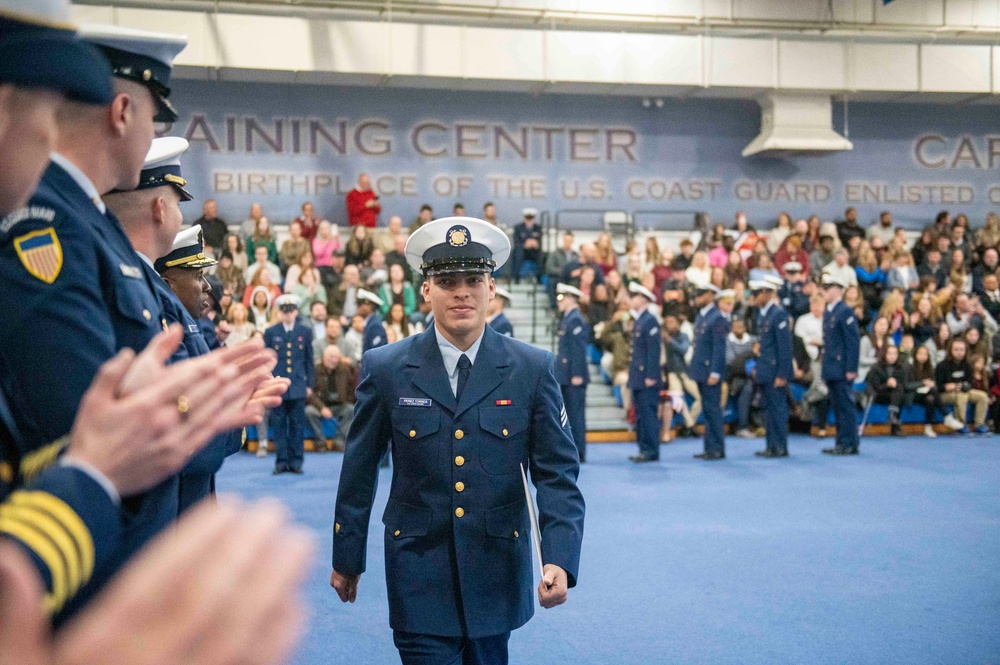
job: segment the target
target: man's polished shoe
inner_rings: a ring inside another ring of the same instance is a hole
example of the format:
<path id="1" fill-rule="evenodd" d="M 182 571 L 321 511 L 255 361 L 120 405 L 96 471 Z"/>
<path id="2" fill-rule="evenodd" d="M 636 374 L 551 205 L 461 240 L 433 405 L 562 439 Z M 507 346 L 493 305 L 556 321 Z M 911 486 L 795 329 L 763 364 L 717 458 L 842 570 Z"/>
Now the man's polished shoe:
<path id="1" fill-rule="evenodd" d="M 847 449 L 835 447 L 833 448 L 828 448 L 822 449 L 822 453 L 832 455 L 846 455 L 851 454 Z"/>
<path id="2" fill-rule="evenodd" d="M 659 459 L 646 455 L 645 452 L 634 456 L 630 456 L 628 459 L 632 462 L 638 464 L 643 463 L 655 462 Z"/>
<path id="3" fill-rule="evenodd" d="M 275 467 L 272 472 L 272 475 L 278 475 L 280 474 L 290 472 L 288 471 L 290 470 L 285 467 Z"/>
<path id="4" fill-rule="evenodd" d="M 710 453 L 706 452 L 702 453 L 693 455 L 694 458 L 702 459 L 708 461 L 713 461 L 718 460 L 725 459 L 725 453 Z"/>
<path id="5" fill-rule="evenodd" d="M 758 451 L 754 453 L 756 457 L 757 456 L 765 458 L 774 458 L 787 457 L 789 456 L 787 451 L 762 450 L 764 451 Z"/>
<path id="6" fill-rule="evenodd" d="M 303 472 L 302 468 L 293 468 L 288 470 L 290 473 L 298 475 L 303 475 L 304 472 Z"/>

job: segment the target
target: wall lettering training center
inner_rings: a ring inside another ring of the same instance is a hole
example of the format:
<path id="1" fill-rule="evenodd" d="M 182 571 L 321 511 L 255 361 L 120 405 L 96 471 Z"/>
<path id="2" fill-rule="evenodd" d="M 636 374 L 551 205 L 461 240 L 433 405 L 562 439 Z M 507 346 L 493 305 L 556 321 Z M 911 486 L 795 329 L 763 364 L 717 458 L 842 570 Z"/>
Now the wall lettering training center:
<path id="1" fill-rule="evenodd" d="M 193 142 L 184 167 L 196 199 L 215 197 L 225 218 L 241 220 L 252 202 L 263 202 L 272 221 L 291 220 L 304 200 L 312 200 L 331 221 L 343 224 L 343 199 L 362 170 L 369 173 L 383 201 L 383 215 L 413 216 L 420 205 L 429 202 L 440 215 L 460 200 L 474 213 L 487 200 L 496 201 L 502 218 L 514 222 L 521 207 L 528 205 L 549 210 L 598 209 L 705 212 L 728 221 L 737 209 L 748 210 L 752 220 L 772 218 L 784 209 L 799 217 L 814 212 L 829 220 L 839 216 L 848 204 L 861 208 L 863 221 L 874 218 L 882 208 L 892 209 L 898 223 L 917 229 L 947 206 L 979 218 L 1000 205 L 1000 147 L 991 106 L 952 107 L 858 103 L 849 107 L 852 151 L 823 156 L 742 158 L 740 152 L 759 132 L 759 109 L 753 101 L 668 100 L 663 108 L 644 108 L 637 98 L 461 92 L 177 81 L 174 94 L 182 117 L 167 131 Z"/>

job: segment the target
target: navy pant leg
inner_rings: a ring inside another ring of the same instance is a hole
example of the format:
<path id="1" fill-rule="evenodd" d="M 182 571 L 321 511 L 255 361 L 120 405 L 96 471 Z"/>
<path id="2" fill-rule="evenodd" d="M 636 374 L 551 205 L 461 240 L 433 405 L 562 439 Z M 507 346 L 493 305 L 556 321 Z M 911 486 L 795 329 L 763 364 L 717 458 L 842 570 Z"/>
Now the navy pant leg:
<path id="1" fill-rule="evenodd" d="M 213 481 L 214 474 L 192 473 L 183 473 L 179 475 L 179 502 L 178 513 L 181 514 L 188 510 L 203 499 L 211 494 L 213 490 Z"/>
<path id="2" fill-rule="evenodd" d="M 714 384 L 698 383 L 702 399 L 702 406 L 705 422 L 704 447 L 705 453 L 721 454 L 725 453 L 724 440 L 724 429 L 723 413 L 721 405 L 721 382 Z"/>
<path id="3" fill-rule="evenodd" d="M 789 409 L 786 393 L 786 388 L 775 388 L 771 385 L 761 387 L 764 399 L 764 407 L 766 411 L 766 446 L 768 450 L 780 453 L 787 452 L 788 442 Z"/>
<path id="4" fill-rule="evenodd" d="M 659 390 L 655 388 L 648 388 L 633 391 L 637 422 L 636 431 L 640 452 L 654 459 L 659 459 L 659 440 L 660 422 L 658 415 Z"/>
<path id="5" fill-rule="evenodd" d="M 561 386 L 562 394 L 573 436 L 581 461 L 586 460 L 586 420 L 585 416 L 586 402 L 586 385 L 576 386 Z"/>
<path id="6" fill-rule="evenodd" d="M 288 448 L 289 442 L 289 405 L 292 400 L 283 400 L 281 404 L 271 409 L 270 425 L 273 431 L 273 438 L 275 446 L 276 458 L 276 469 L 289 468 L 289 452 Z"/>
<path id="7" fill-rule="evenodd" d="M 738 429 L 745 429 L 749 428 L 754 386 L 752 382 L 746 381 L 740 391 L 737 400 L 738 424 Z"/>
<path id="8" fill-rule="evenodd" d="M 394 630 L 394 642 L 399 652 L 402 665 L 508 665 L 508 652 L 509 632 L 498 635 L 474 639 L 462 637 L 451 637 L 424 635 Z"/>
<path id="9" fill-rule="evenodd" d="M 293 469 L 302 469 L 304 453 L 304 429 L 306 424 L 305 405 L 305 399 L 287 400 L 288 408 L 288 466 Z"/>
<path id="10" fill-rule="evenodd" d="M 836 447 L 850 451 L 856 451 L 859 445 L 857 411 L 853 398 L 853 387 L 851 381 L 829 381 L 831 400 L 833 405 L 836 423 Z"/>

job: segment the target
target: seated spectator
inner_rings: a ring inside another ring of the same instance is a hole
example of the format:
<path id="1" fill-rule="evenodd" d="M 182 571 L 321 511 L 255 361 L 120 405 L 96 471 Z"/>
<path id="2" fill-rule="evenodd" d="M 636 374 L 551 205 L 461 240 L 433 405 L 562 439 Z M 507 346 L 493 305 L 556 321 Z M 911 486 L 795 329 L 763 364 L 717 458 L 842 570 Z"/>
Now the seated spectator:
<path id="1" fill-rule="evenodd" d="M 651 234 L 646 239 L 643 253 L 643 266 L 644 272 L 651 272 L 657 266 L 662 264 L 662 259 L 661 250 L 657 238 Z"/>
<path id="2" fill-rule="evenodd" d="M 750 269 L 748 274 L 749 280 L 756 280 L 763 279 L 766 275 L 771 275 L 776 277 L 780 277 L 779 273 L 770 255 L 763 253 L 752 257 L 753 265 Z"/>
<path id="3" fill-rule="evenodd" d="M 306 273 L 312 273 L 314 283 L 319 284 L 323 283 L 320 271 L 314 264 L 314 257 L 311 250 L 306 249 L 301 255 L 296 263 L 289 266 L 285 277 L 284 288 L 284 293 L 293 293 L 294 288 L 299 285 L 303 275 Z M 326 301 L 325 295 L 322 300 Z"/>
<path id="4" fill-rule="evenodd" d="M 275 240 L 272 234 L 270 226 L 267 218 L 263 218 L 257 220 L 254 232 L 247 238 L 246 242 L 247 252 L 248 256 L 257 256 L 256 251 L 256 247 L 266 247 L 268 261 L 276 265 L 279 265 L 279 256 Z"/>
<path id="5" fill-rule="evenodd" d="M 924 344 L 933 337 L 943 320 L 940 315 L 935 309 L 932 300 L 928 295 L 911 301 L 911 309 L 916 309 L 908 315 L 904 330 L 906 334 L 912 335 L 915 345 L 919 346 Z"/>
<path id="6" fill-rule="evenodd" d="M 982 335 L 979 329 L 975 327 L 971 327 L 966 330 L 962 336 L 965 339 L 967 347 L 967 355 L 970 359 L 976 357 L 988 358 L 992 357 L 992 352 L 991 343 L 989 337 Z"/>
<path id="7" fill-rule="evenodd" d="M 384 253 L 379 249 L 375 248 L 371 253 L 369 261 L 361 268 L 360 273 L 361 282 L 367 290 L 377 293 L 388 278 L 388 268 L 386 264 Z"/>
<path id="8" fill-rule="evenodd" d="M 230 305 L 228 312 L 227 319 L 229 323 L 230 331 L 224 343 L 225 346 L 229 347 L 234 346 L 253 337 L 258 332 L 254 325 L 249 319 L 248 310 L 241 302 L 235 302 Z"/>
<path id="9" fill-rule="evenodd" d="M 318 301 L 313 301 L 307 308 L 304 304 L 300 307 L 300 311 L 308 311 L 308 316 L 304 322 L 311 327 L 313 332 L 313 344 L 315 345 L 317 340 L 322 340 L 326 334 L 326 322 L 328 315 L 325 303 Z"/>
<path id="10" fill-rule="evenodd" d="M 862 292 L 867 308 L 871 311 L 876 311 L 879 306 L 884 288 L 885 278 L 877 257 L 869 245 L 863 243 L 859 250 L 855 270 L 858 285 Z"/>
<path id="11" fill-rule="evenodd" d="M 880 212 L 879 223 L 874 224 L 868 228 L 866 236 L 869 240 L 877 238 L 881 241 L 883 245 L 887 245 L 892 241 L 895 231 L 893 227 L 891 212 L 887 211 Z"/>
<path id="12" fill-rule="evenodd" d="M 889 323 L 888 335 L 893 344 L 898 346 L 901 342 L 904 332 L 903 328 L 907 317 L 905 307 L 905 297 L 903 291 L 897 290 L 893 290 L 887 294 L 882 301 L 881 306 L 878 310 L 878 316 L 887 319 Z"/>
<path id="13" fill-rule="evenodd" d="M 335 345 L 328 345 L 323 352 L 322 361 L 316 365 L 315 382 L 311 394 L 307 397 L 306 416 L 314 435 L 314 444 L 317 450 L 329 450 L 337 452 L 344 452 L 346 437 L 354 418 L 354 406 L 356 399 L 354 388 L 357 381 L 357 371 L 349 360 L 342 357 L 339 347 Z M 328 443 L 323 433 L 322 419 L 337 419 L 337 428 L 335 437 Z"/>
<path id="14" fill-rule="evenodd" d="M 836 245 L 836 240 L 834 231 L 827 230 L 821 232 L 817 245 L 810 254 L 808 266 L 810 279 L 820 279 L 824 267 L 835 261 Z"/>
<path id="15" fill-rule="evenodd" d="M 241 234 L 244 239 L 249 239 L 256 231 L 259 221 L 268 219 L 263 214 L 262 206 L 258 203 L 251 204 L 250 213 L 248 219 L 243 222 L 241 226 Z M 248 255 L 252 255 L 252 251 L 248 251 Z"/>
<path id="16" fill-rule="evenodd" d="M 278 319 L 276 308 L 272 309 L 273 298 L 269 290 L 265 287 L 261 286 L 253 287 L 249 305 L 247 306 L 249 317 L 254 325 L 257 332 L 261 334 Z"/>
<path id="17" fill-rule="evenodd" d="M 937 233 L 934 226 L 927 226 L 922 230 L 921 235 L 910 250 L 913 258 L 914 264 L 919 267 L 925 263 L 927 255 L 931 248 L 936 247 Z"/>
<path id="18" fill-rule="evenodd" d="M 297 222 L 292 222 L 289 228 L 289 238 L 283 242 L 279 255 L 279 266 L 286 272 L 292 266 L 298 263 L 302 255 L 307 252 L 311 253 L 311 242 L 302 236 L 302 226 Z"/>
<path id="19" fill-rule="evenodd" d="M 232 254 L 234 266 L 244 272 L 249 267 L 249 261 L 242 238 L 236 234 L 229 234 L 225 237 L 224 244 L 225 250 Z"/>
<path id="20" fill-rule="evenodd" d="M 860 329 L 868 329 L 871 321 L 870 312 L 866 305 L 861 290 L 857 285 L 849 287 L 845 291 L 843 301 L 853 309 L 858 319 Z"/>
<path id="21" fill-rule="evenodd" d="M 402 217 L 395 215 L 390 218 L 388 227 L 377 229 L 373 234 L 372 238 L 375 249 L 381 250 L 384 255 L 394 251 L 396 245 L 395 241 L 397 236 L 403 234 L 402 223 Z"/>
<path id="22" fill-rule="evenodd" d="M 984 278 L 988 275 L 996 275 L 1000 269 L 1000 253 L 996 247 L 988 247 L 979 250 L 981 258 L 978 265 L 974 266 L 972 271 L 973 287 L 973 292 L 979 295 L 983 295 L 985 290 L 983 284 Z"/>
<path id="23" fill-rule="evenodd" d="M 619 269 L 618 260 L 618 256 L 613 247 L 611 235 L 606 232 L 601 232 L 594 246 L 595 250 L 594 261 L 605 277 L 610 271 Z M 642 258 L 641 251 L 638 253 L 641 270 Z"/>
<path id="24" fill-rule="evenodd" d="M 359 314 L 354 314 L 350 319 L 350 328 L 343 334 L 344 344 L 349 351 L 349 356 L 356 365 L 360 365 L 363 349 L 363 335 L 365 323 L 365 317 Z"/>
<path id="25" fill-rule="evenodd" d="M 996 397 L 993 390 L 994 386 L 994 381 L 991 377 L 986 358 L 982 355 L 969 355 L 972 368 L 971 387 L 973 390 L 982 392 L 986 394 L 988 399 L 987 422 L 987 426 L 990 431 L 995 431 L 997 422 L 994 416 L 997 410 Z"/>
<path id="26" fill-rule="evenodd" d="M 231 293 L 235 293 L 242 294 L 246 285 L 243 272 L 239 267 L 234 264 L 232 254 L 224 249 L 219 257 L 219 261 L 214 274 L 222 283 L 225 290 Z"/>
<path id="27" fill-rule="evenodd" d="M 328 315 L 324 323 L 324 331 L 322 335 L 314 336 L 313 343 L 313 353 L 314 365 L 322 361 L 323 353 L 327 346 L 332 345 L 340 346 L 342 338 L 342 327 L 338 317 Z M 349 357 L 345 352 L 344 356 Z"/>
<path id="28" fill-rule="evenodd" d="M 971 402 L 974 407 L 974 415 L 973 428 L 976 433 L 985 434 L 989 431 L 985 424 L 989 401 L 988 394 L 972 388 L 973 374 L 972 367 L 967 358 L 967 348 L 965 340 L 955 336 L 950 342 L 946 358 L 938 364 L 935 370 L 935 379 L 943 404 L 955 404 L 955 418 L 964 425 L 956 433 L 967 434 L 970 430 L 966 423 L 967 406 Z"/>
<path id="29" fill-rule="evenodd" d="M 940 394 L 935 379 L 935 367 L 931 357 L 931 351 L 925 346 L 920 346 L 914 349 L 911 371 L 911 379 L 915 402 L 924 406 L 925 410 L 925 422 L 924 435 L 933 438 L 937 437 L 932 425 L 941 410 Z M 962 423 L 956 420 L 953 415 L 949 414 L 945 416 L 945 426 L 955 430 L 962 428 Z"/>
<path id="30" fill-rule="evenodd" d="M 735 250 L 729 252 L 724 269 L 726 277 L 726 283 L 730 285 L 735 281 L 741 281 L 745 283 L 748 279 L 748 271 L 739 252 Z M 662 284 L 662 280 L 657 282 L 658 287 Z M 659 290 L 653 292 L 658 294 Z"/>
<path id="31" fill-rule="evenodd" d="M 938 325 L 936 333 L 923 344 L 929 349 L 931 362 L 935 367 L 945 359 L 948 347 L 952 338 L 951 330 L 947 323 L 941 321 Z"/>
<path id="32" fill-rule="evenodd" d="M 374 249 L 374 244 L 370 237 L 368 227 L 361 225 L 352 227 L 350 238 L 345 248 L 345 261 L 347 265 L 362 265 L 368 262 Z"/>
<path id="33" fill-rule="evenodd" d="M 701 413 L 702 403 L 698 386 L 688 375 L 688 365 L 685 357 L 691 346 L 689 335 L 681 331 L 680 321 L 677 316 L 667 315 L 664 319 L 661 334 L 665 352 L 664 371 L 666 375 L 668 389 L 674 399 L 670 400 L 670 404 L 680 406 L 684 424 L 681 436 L 693 436 L 693 428 Z M 662 420 L 669 425 L 673 416 L 672 407 Z M 693 398 L 693 402 L 689 408 L 683 398 L 685 393 Z"/>
<path id="34" fill-rule="evenodd" d="M 627 255 L 625 269 L 621 276 L 626 288 L 632 283 L 641 283 L 643 275 L 647 274 L 643 267 L 642 255 L 637 251 L 633 251 Z"/>
<path id="35" fill-rule="evenodd" d="M 693 254 L 690 266 L 684 271 L 685 279 L 691 286 L 703 286 L 709 284 L 711 280 L 711 268 L 709 264 L 707 253 L 703 251 L 698 251 Z"/>
<path id="36" fill-rule="evenodd" d="M 515 226 L 513 235 L 510 274 L 509 279 L 515 283 L 519 283 L 523 265 L 527 261 L 533 262 L 535 267 L 534 277 L 538 278 L 541 267 L 541 253 L 542 229 L 537 225 L 535 219 L 538 212 L 533 208 L 526 208 L 523 212 L 523 222 Z"/>
<path id="37" fill-rule="evenodd" d="M 302 272 L 299 283 L 294 286 L 290 292 L 300 298 L 300 311 L 305 311 L 310 308 L 315 304 L 323 305 L 324 309 L 322 320 L 326 316 L 327 291 L 319 282 L 319 275 L 317 270 L 312 269 Z"/>
<path id="38" fill-rule="evenodd" d="M 560 280 L 563 272 L 570 263 L 575 264 L 579 262 L 579 254 L 573 249 L 574 237 L 572 231 L 566 230 L 562 236 L 560 248 L 548 252 L 545 263 L 545 273 L 548 277 L 547 287 L 546 289 L 549 296 L 549 304 L 552 309 L 556 309 L 556 285 Z"/>
<path id="39" fill-rule="evenodd" d="M 784 246 L 774 255 L 774 262 L 779 270 L 780 276 L 788 278 L 783 267 L 788 264 L 796 264 L 800 266 L 804 266 L 808 265 L 809 259 L 809 255 L 802 247 L 802 241 L 800 237 L 796 235 L 790 235 Z"/>
<path id="40" fill-rule="evenodd" d="M 301 228 L 301 235 L 307 242 L 312 243 L 318 233 L 319 225 L 324 221 L 320 216 L 315 216 L 313 204 L 309 202 L 304 202 L 301 208 L 301 215 L 294 220 L 294 223 L 298 223 Z"/>
<path id="41" fill-rule="evenodd" d="M 982 280 L 983 287 L 979 297 L 983 307 L 990 315 L 995 320 L 1000 322 L 1000 277 L 996 274 L 991 273 L 985 275 Z"/>
<path id="42" fill-rule="evenodd" d="M 972 245 L 965 233 L 966 227 L 958 225 L 959 219 L 956 217 L 956 223 L 952 228 L 949 235 L 950 245 L 949 249 L 950 255 L 950 267 L 954 269 L 957 259 L 954 254 L 955 249 L 962 251 L 962 257 L 961 261 L 966 264 L 970 261 L 972 253 Z"/>
<path id="43" fill-rule="evenodd" d="M 392 305 L 399 304 L 403 307 L 404 315 L 410 319 L 417 312 L 416 293 L 410 282 L 405 280 L 403 268 L 400 264 L 393 264 L 389 266 L 388 279 L 380 288 L 378 294 L 383 303 L 381 310 L 383 316 L 387 316 Z"/>
<path id="44" fill-rule="evenodd" d="M 393 265 L 397 265 L 401 266 L 404 272 L 404 280 L 414 284 L 413 273 L 405 257 L 405 247 L 408 237 L 406 234 L 401 233 L 394 237 L 394 249 L 385 255 L 385 261 L 387 268 Z"/>
<path id="45" fill-rule="evenodd" d="M 794 326 L 794 335 L 801 339 L 810 358 L 814 362 L 818 362 L 820 358 L 820 352 L 824 344 L 823 335 L 823 313 L 825 309 L 825 303 L 822 295 L 816 294 L 809 299 L 810 307 L 809 312 L 798 317 Z M 813 367 L 814 373 L 817 368 Z"/>
<path id="46" fill-rule="evenodd" d="M 690 239 L 684 238 L 680 243 L 680 254 L 674 256 L 670 267 L 676 272 L 682 272 L 687 270 L 691 265 L 694 253 L 694 244 Z"/>
<path id="47" fill-rule="evenodd" d="M 919 275 L 914 265 L 912 255 L 908 252 L 904 250 L 896 252 L 893 256 L 893 266 L 886 275 L 885 286 L 888 289 L 900 289 L 905 292 L 914 290 L 919 287 Z"/>
<path id="48" fill-rule="evenodd" d="M 418 215 L 414 222 L 408 228 L 409 235 L 411 235 L 422 226 L 428 223 L 434 219 L 432 207 L 428 204 L 423 204 L 421 207 Z"/>
<path id="49" fill-rule="evenodd" d="M 361 226 L 368 228 L 373 228 L 377 226 L 377 219 L 381 209 L 379 198 L 372 190 L 370 176 L 362 172 L 358 177 L 356 186 L 346 196 L 345 200 L 350 228 Z"/>
<path id="50" fill-rule="evenodd" d="M 852 239 L 865 240 L 865 233 L 864 229 L 860 227 L 857 221 L 857 212 L 855 208 L 850 207 L 845 210 L 845 219 L 836 225 L 838 236 L 843 247 L 850 247 Z"/>
<path id="51" fill-rule="evenodd" d="M 977 250 L 982 258 L 984 263 L 986 262 L 986 250 L 989 248 L 1000 248 L 1000 216 L 993 212 L 989 212 L 986 217 L 984 227 L 975 233 L 975 246 Z M 993 264 L 995 270 L 996 263 Z"/>
<path id="52" fill-rule="evenodd" d="M 269 273 L 272 283 L 277 284 L 281 283 L 281 273 L 279 267 L 274 263 L 269 260 L 269 251 L 267 247 L 262 246 L 255 249 L 254 255 L 255 259 L 254 263 L 249 266 L 244 273 L 244 280 L 246 284 L 250 284 L 257 273 L 263 270 Z"/>
<path id="53" fill-rule="evenodd" d="M 867 374 L 877 362 L 885 347 L 892 343 L 888 336 L 889 328 L 889 321 L 884 317 L 877 317 L 872 326 L 871 331 L 860 339 L 858 375 L 856 381 L 860 383 L 866 381 Z"/>
<path id="54" fill-rule="evenodd" d="M 605 283 L 609 303 L 611 303 L 610 310 L 615 311 L 618 305 L 621 301 L 629 299 L 628 290 L 624 283 L 620 274 L 618 271 L 612 271 L 607 275 Z M 649 273 L 648 276 L 653 277 Z"/>
<path id="55" fill-rule="evenodd" d="M 946 314 L 945 319 L 953 336 L 962 333 L 970 327 L 976 327 L 992 335 L 997 331 L 997 322 L 989 314 L 979 301 L 978 297 L 970 296 L 965 293 L 959 293 L 955 298 L 953 309 Z"/>
<path id="56" fill-rule="evenodd" d="M 482 214 L 482 219 L 496 226 L 500 224 L 497 219 L 495 203 L 487 202 L 483 205 Z"/>
<path id="57" fill-rule="evenodd" d="M 731 331 L 727 337 L 725 350 L 726 372 L 724 379 L 728 387 L 728 394 L 737 400 L 737 436 L 743 438 L 755 438 L 755 433 L 751 428 L 751 409 L 754 393 L 754 382 L 748 369 L 748 361 L 755 359 L 754 346 L 757 339 L 748 333 L 745 319 L 741 317 L 732 317 Z"/>
<path id="58" fill-rule="evenodd" d="M 604 352 L 601 361 L 601 369 L 604 374 L 609 377 L 613 386 L 619 386 L 622 400 L 622 405 L 626 412 L 631 408 L 631 391 L 627 388 L 629 360 L 631 349 L 631 319 L 626 305 L 624 309 L 618 309 L 600 334 L 599 343 Z"/>
<path id="59" fill-rule="evenodd" d="M 327 306 L 329 313 L 340 317 L 343 325 L 347 325 L 351 321 L 357 310 L 357 290 L 361 288 L 360 279 L 360 272 L 357 265 L 347 265 L 344 269 L 343 279 L 337 286 L 328 292 Z M 354 227 L 363 229 L 364 227 Z"/>
<path id="60" fill-rule="evenodd" d="M 936 247 L 932 247 L 927 251 L 925 261 L 917 266 L 918 274 L 922 277 L 931 277 L 938 289 L 943 288 L 948 281 L 949 272 L 942 260 L 942 254 Z"/>
<path id="61" fill-rule="evenodd" d="M 392 328 L 396 333 L 397 339 L 404 339 L 412 335 L 417 334 L 423 330 L 421 324 L 412 324 L 406 314 L 403 305 L 399 303 L 392 303 L 384 322 L 386 329 Z"/>
<path id="62" fill-rule="evenodd" d="M 840 283 L 849 286 L 858 286 L 858 276 L 856 270 L 849 265 L 849 253 L 847 249 L 841 248 L 834 251 L 834 261 L 824 266 L 821 272 L 830 275 Z"/>
<path id="63" fill-rule="evenodd" d="M 245 289 L 241 300 L 245 306 L 250 307 L 253 294 L 257 288 L 264 288 L 268 293 L 270 302 L 282 294 L 280 288 L 272 281 L 270 272 L 263 268 L 259 268 L 255 273 Z"/>
<path id="64" fill-rule="evenodd" d="M 602 283 L 597 283 L 595 277 L 597 270 L 592 266 L 584 266 L 581 272 L 579 289 L 584 293 L 584 297 L 579 299 L 580 308 L 592 330 L 598 324 L 607 319 L 609 302 L 606 286 Z"/>
<path id="65" fill-rule="evenodd" d="M 210 248 L 214 255 L 218 256 L 225 247 L 225 240 L 228 233 L 228 225 L 219 215 L 215 199 L 209 199 L 204 202 L 202 215 L 192 224 L 201 226 L 203 231 L 203 238 L 206 249 Z"/>
<path id="66" fill-rule="evenodd" d="M 867 388 L 875 403 L 888 405 L 891 434 L 898 437 L 905 436 L 902 431 L 900 417 L 901 410 L 913 402 L 912 380 L 909 366 L 901 360 L 899 350 L 895 345 L 887 344 L 882 348 L 878 362 L 869 370 L 867 381 Z"/>
<path id="67" fill-rule="evenodd" d="M 312 248 L 315 259 L 315 265 L 319 268 L 322 274 L 323 269 L 332 265 L 332 258 L 334 253 L 341 248 L 339 233 L 336 227 L 326 220 L 322 220 L 319 224 L 316 235 L 312 240 Z"/>
<path id="68" fill-rule="evenodd" d="M 778 216 L 776 226 L 767 233 L 766 246 L 768 252 L 772 255 L 776 254 L 785 240 L 792 233 L 792 221 L 790 215 L 786 212 L 781 212 Z"/>

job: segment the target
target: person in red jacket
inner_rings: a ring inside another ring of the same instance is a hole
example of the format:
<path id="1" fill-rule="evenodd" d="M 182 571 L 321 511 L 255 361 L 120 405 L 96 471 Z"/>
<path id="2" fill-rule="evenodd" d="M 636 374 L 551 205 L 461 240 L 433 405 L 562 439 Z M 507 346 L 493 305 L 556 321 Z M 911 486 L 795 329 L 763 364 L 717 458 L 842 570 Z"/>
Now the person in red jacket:
<path id="1" fill-rule="evenodd" d="M 370 178 L 367 174 L 363 173 L 358 176 L 357 186 L 346 195 L 346 204 L 350 226 L 362 225 L 373 229 L 377 224 L 377 217 L 381 209 L 381 205 L 376 194 L 372 191 Z"/>

